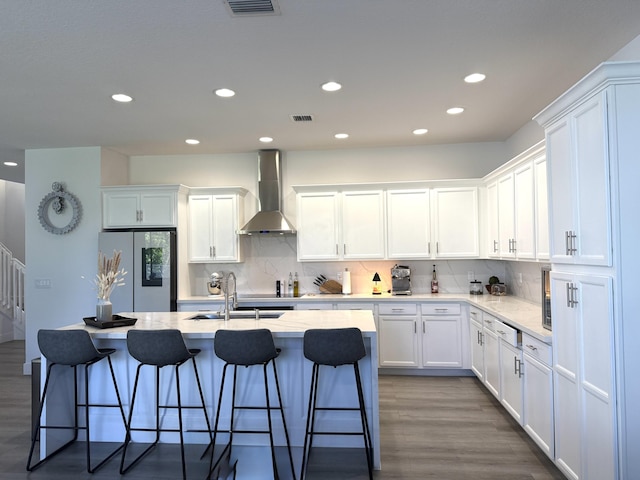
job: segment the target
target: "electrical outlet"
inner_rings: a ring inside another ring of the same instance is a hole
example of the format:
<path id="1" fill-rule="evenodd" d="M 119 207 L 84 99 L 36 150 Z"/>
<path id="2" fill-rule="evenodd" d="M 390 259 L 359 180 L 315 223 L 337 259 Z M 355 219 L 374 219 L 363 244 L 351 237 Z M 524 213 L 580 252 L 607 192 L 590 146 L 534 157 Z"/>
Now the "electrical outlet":
<path id="1" fill-rule="evenodd" d="M 336 276 L 338 282 L 341 282 L 342 280 L 342 272 L 338 272 Z"/>
<path id="2" fill-rule="evenodd" d="M 473 271 L 468 271 L 468 281 L 473 281 L 475 280 L 475 276 Z"/>
<path id="3" fill-rule="evenodd" d="M 518 284 L 521 285 L 522 285 L 523 281 L 522 273 L 519 273 L 518 276 Z"/>
<path id="4" fill-rule="evenodd" d="M 49 279 L 36 279 L 35 282 L 35 288 L 40 289 L 50 289 L 51 287 L 51 280 Z"/>

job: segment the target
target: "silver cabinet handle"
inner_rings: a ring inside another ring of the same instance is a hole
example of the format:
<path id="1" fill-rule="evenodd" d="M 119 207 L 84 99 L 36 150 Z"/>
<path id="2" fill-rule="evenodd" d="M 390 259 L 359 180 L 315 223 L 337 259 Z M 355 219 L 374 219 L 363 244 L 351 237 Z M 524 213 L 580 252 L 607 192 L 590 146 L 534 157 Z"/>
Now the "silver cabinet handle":
<path id="1" fill-rule="evenodd" d="M 576 241 L 577 237 L 576 233 L 574 231 L 570 231 L 569 234 L 569 241 L 570 247 L 569 252 L 572 256 L 573 255 L 577 253 Z"/>
<path id="2" fill-rule="evenodd" d="M 144 221 L 143 220 L 143 210 L 141 210 L 139 211 L 140 217 L 140 222 Z"/>
<path id="3" fill-rule="evenodd" d="M 489 324 L 487 325 L 492 325 L 493 321 L 492 323 L 492 320 L 485 320 L 485 323 Z"/>
<path id="4" fill-rule="evenodd" d="M 414 333 L 417 333 L 417 327 L 416 323 L 418 323 L 414 321 Z"/>
<path id="5" fill-rule="evenodd" d="M 494 246 L 493 247 L 493 252 L 496 253 L 498 252 L 498 242 L 499 241 L 495 240 L 493 242 Z"/>
<path id="6" fill-rule="evenodd" d="M 426 334 L 426 329 L 425 322 L 423 322 L 422 326 L 423 334 Z"/>
<path id="7" fill-rule="evenodd" d="M 438 312 L 443 312 L 443 313 L 448 311 L 448 308 L 435 308 L 435 311 Z"/>
<path id="8" fill-rule="evenodd" d="M 512 239 L 512 253 L 516 253 L 516 239 L 514 239 L 516 238 Z"/>
<path id="9" fill-rule="evenodd" d="M 346 255 L 347 251 L 346 253 L 346 244 L 343 244 L 343 255 Z"/>
<path id="10" fill-rule="evenodd" d="M 569 231 L 565 231 L 565 253 L 566 255 L 570 255 L 569 238 Z"/>
<path id="11" fill-rule="evenodd" d="M 439 252 L 439 242 L 436 242 L 436 254 L 440 253 Z"/>
<path id="12" fill-rule="evenodd" d="M 506 336 L 506 332 L 501 330 L 497 330 L 497 334 L 498 332 L 499 334 L 504 336 L 505 334 Z"/>
<path id="13" fill-rule="evenodd" d="M 514 356 L 514 374 L 517 375 L 519 376 L 517 377 L 522 377 L 523 375 L 522 363 L 518 358 Z"/>
<path id="14" fill-rule="evenodd" d="M 537 351 L 539 349 L 533 345 L 527 344 L 526 347 L 533 351 Z"/>
<path id="15" fill-rule="evenodd" d="M 577 286 L 576 288 L 572 282 L 571 287 L 571 307 L 574 308 L 575 308 L 576 305 L 578 305 L 578 301 L 576 300 L 577 292 Z"/>
<path id="16" fill-rule="evenodd" d="M 403 308 L 391 308 L 392 312 L 403 312 L 406 310 Z"/>
<path id="17" fill-rule="evenodd" d="M 431 252 L 430 241 L 429 243 L 428 241 L 428 253 L 430 256 Z"/>
<path id="18" fill-rule="evenodd" d="M 566 283 L 566 304 L 567 308 L 571 308 L 571 301 L 570 296 L 571 298 L 571 290 L 570 283 Z"/>

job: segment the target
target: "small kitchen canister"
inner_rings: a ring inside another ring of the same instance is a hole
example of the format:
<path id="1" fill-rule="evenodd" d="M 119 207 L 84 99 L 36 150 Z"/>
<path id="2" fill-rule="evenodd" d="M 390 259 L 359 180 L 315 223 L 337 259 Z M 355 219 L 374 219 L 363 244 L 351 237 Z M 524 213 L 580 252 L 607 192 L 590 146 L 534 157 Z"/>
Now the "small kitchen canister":
<path id="1" fill-rule="evenodd" d="M 470 289 L 469 293 L 472 295 L 482 295 L 483 293 L 482 283 L 479 281 L 475 280 L 470 282 Z"/>

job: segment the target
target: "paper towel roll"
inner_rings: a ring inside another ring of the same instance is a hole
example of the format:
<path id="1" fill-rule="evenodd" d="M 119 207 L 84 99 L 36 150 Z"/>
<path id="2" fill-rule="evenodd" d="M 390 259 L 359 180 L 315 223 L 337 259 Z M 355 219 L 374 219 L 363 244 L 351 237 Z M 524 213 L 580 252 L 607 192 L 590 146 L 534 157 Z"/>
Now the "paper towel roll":
<path id="1" fill-rule="evenodd" d="M 343 276 L 342 293 L 345 294 L 351 294 L 351 278 L 350 273 L 346 267 Z"/>

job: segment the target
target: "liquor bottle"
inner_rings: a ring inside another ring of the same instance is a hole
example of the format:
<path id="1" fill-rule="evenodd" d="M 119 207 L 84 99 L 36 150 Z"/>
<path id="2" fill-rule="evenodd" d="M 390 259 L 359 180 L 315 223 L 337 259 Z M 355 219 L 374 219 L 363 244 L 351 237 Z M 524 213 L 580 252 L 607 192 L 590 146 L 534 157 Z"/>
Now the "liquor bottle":
<path id="1" fill-rule="evenodd" d="M 299 297 L 299 284 L 298 275 L 296 271 L 295 274 L 293 281 L 293 296 L 295 297 Z"/>
<path id="2" fill-rule="evenodd" d="M 291 272 L 289 274 L 287 286 L 287 296 L 292 297 L 293 297 L 294 290 L 293 284 L 293 280 Z"/>
<path id="3" fill-rule="evenodd" d="M 434 263 L 433 268 L 432 278 L 431 285 L 431 292 L 432 294 L 440 292 L 439 291 L 439 286 L 437 276 L 436 267 Z"/>

